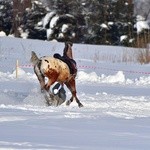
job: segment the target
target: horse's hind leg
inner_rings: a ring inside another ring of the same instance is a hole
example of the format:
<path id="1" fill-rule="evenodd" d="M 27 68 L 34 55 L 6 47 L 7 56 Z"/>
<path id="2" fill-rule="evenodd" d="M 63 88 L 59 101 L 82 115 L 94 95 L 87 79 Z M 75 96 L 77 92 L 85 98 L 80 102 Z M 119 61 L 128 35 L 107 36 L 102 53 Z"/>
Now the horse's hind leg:
<path id="1" fill-rule="evenodd" d="M 41 72 L 38 65 L 37 64 L 34 68 L 34 71 L 39 81 L 41 87 L 41 91 L 42 93 L 45 87 L 45 78 L 43 74 Z"/>
<path id="2" fill-rule="evenodd" d="M 67 101 L 66 104 L 68 107 L 73 100 L 73 95 L 70 99 L 70 100 Z"/>
<path id="3" fill-rule="evenodd" d="M 52 105 L 52 101 L 51 103 L 52 99 L 51 101 L 52 98 L 50 94 L 48 92 L 49 88 L 46 87 L 45 82 L 45 78 L 43 74 L 41 72 L 38 65 L 37 64 L 34 68 L 34 71 L 39 81 L 41 87 L 41 91 L 44 95 L 46 102 L 48 106 Z"/>
<path id="4" fill-rule="evenodd" d="M 66 103 L 66 105 L 70 105 L 70 104 L 73 100 L 74 97 L 76 101 L 77 102 L 79 107 L 83 107 L 83 105 L 79 100 L 77 97 L 76 92 L 75 80 L 73 79 L 70 80 L 70 81 L 66 83 L 66 85 L 71 92 L 72 94 L 72 98 L 71 96 L 70 101 L 69 99 Z"/>

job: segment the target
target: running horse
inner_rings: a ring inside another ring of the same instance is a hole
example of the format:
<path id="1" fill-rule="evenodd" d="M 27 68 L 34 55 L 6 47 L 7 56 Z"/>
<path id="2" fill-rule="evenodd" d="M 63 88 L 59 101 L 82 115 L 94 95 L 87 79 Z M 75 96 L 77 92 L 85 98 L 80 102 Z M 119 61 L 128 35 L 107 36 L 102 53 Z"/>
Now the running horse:
<path id="1" fill-rule="evenodd" d="M 32 51 L 31 54 L 31 62 L 32 62 L 34 67 L 34 71 L 39 81 L 41 88 L 41 92 L 43 92 L 45 96 L 47 104 L 50 105 L 51 105 L 54 99 L 54 96 L 50 90 L 49 90 L 51 86 L 52 85 L 56 82 L 58 82 L 62 85 L 65 84 L 72 94 L 71 98 L 66 103 L 66 105 L 71 105 L 69 104 L 73 101 L 74 97 L 79 107 L 83 107 L 82 103 L 81 103 L 77 97 L 76 92 L 76 83 L 75 81 L 76 73 L 71 75 L 69 67 L 65 62 L 60 59 L 54 57 L 46 56 L 39 58 L 38 57 L 34 51 Z M 45 78 L 46 76 L 48 80 L 46 84 L 45 82 Z"/>

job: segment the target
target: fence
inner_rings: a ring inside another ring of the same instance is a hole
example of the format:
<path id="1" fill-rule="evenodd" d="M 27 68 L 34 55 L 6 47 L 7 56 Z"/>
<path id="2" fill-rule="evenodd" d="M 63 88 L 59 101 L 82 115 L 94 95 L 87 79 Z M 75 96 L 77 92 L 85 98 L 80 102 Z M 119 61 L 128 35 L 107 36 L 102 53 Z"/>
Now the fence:
<path id="1" fill-rule="evenodd" d="M 113 68 L 109 68 L 96 66 L 90 65 L 78 65 L 77 68 L 82 69 L 86 69 L 84 70 L 89 69 L 97 70 L 96 69 L 98 70 L 101 69 L 99 70 L 112 71 L 114 72 L 121 71 L 117 69 Z M 20 65 L 18 60 L 16 60 L 16 78 L 18 78 L 19 74 L 19 68 L 33 68 L 33 65 L 31 64 L 26 64 Z M 150 72 L 139 71 L 127 70 L 121 70 L 122 71 L 125 73 L 138 74 L 146 75 L 150 75 Z"/>

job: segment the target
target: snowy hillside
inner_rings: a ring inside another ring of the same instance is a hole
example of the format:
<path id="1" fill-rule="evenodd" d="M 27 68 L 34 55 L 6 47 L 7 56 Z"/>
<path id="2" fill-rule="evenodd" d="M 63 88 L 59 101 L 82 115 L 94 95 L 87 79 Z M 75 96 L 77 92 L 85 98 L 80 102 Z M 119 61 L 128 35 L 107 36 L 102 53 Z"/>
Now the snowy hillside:
<path id="1" fill-rule="evenodd" d="M 85 150 L 149 150 L 150 144 L 150 131 L 149 127 L 150 121 L 150 95 L 149 91 L 150 85 L 150 65 L 141 65 L 137 63 L 135 57 L 128 57 L 129 55 L 134 56 L 136 49 L 117 47 L 74 44 L 73 47 L 73 53 L 78 65 L 77 86 L 77 94 L 84 107 L 80 109 L 74 101 L 69 107 L 64 104 L 58 107 L 47 107 L 45 104 L 44 98 L 40 91 L 40 87 L 37 78 L 33 72 L 33 68 L 30 62 L 30 54 L 33 49 L 39 56 L 52 55 L 56 52 L 62 54 L 64 43 L 40 41 L 36 40 L 27 40 L 5 37 L 1 37 L 0 40 L 0 134 L 0 150 L 18 150 L 22 149 L 39 150 L 70 150 L 70 149 Z M 19 65 L 18 78 L 16 78 L 16 70 L 15 66 L 18 59 Z M 130 61 L 128 63 L 123 59 L 125 54 Z M 66 88 L 68 100 L 71 96 L 70 92 Z"/>

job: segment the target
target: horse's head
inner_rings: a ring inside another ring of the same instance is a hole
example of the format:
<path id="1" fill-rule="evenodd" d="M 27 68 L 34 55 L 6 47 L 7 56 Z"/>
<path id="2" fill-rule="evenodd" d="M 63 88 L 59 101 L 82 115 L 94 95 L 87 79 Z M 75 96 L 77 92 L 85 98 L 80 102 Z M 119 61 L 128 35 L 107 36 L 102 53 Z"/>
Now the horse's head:
<path id="1" fill-rule="evenodd" d="M 65 46 L 66 46 L 69 47 L 67 46 L 72 47 L 73 45 L 73 43 L 71 41 L 67 41 L 66 43 L 65 41 Z"/>

